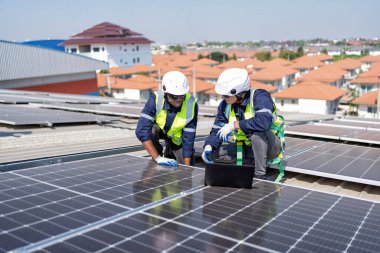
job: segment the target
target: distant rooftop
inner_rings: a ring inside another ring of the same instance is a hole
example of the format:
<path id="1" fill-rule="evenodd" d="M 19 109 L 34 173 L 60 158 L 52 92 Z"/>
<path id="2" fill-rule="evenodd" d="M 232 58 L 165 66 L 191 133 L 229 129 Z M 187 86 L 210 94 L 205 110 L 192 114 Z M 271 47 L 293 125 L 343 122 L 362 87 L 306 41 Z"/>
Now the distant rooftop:
<path id="1" fill-rule="evenodd" d="M 64 51 L 64 47 L 60 44 L 64 42 L 64 40 L 55 39 L 53 40 L 37 40 L 21 42 L 19 43 L 23 44 L 40 47 L 55 50 L 60 51 Z"/>
<path id="2" fill-rule="evenodd" d="M 97 43 L 111 44 L 130 43 L 137 43 L 148 44 L 154 42 L 142 36 L 142 34 L 133 31 L 127 28 L 121 26 L 106 22 L 99 24 L 94 26 L 70 37 L 70 39 L 64 42 L 63 45 L 79 45 Z"/>

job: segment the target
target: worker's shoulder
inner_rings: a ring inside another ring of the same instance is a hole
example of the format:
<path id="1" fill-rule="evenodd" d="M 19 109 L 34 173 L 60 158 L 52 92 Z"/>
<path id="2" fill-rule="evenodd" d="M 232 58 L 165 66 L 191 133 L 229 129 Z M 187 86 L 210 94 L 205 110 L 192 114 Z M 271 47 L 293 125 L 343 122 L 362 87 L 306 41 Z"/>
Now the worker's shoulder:
<path id="1" fill-rule="evenodd" d="M 270 97 L 270 93 L 267 91 L 263 89 L 255 89 L 254 92 L 254 96 L 265 96 L 269 95 Z"/>

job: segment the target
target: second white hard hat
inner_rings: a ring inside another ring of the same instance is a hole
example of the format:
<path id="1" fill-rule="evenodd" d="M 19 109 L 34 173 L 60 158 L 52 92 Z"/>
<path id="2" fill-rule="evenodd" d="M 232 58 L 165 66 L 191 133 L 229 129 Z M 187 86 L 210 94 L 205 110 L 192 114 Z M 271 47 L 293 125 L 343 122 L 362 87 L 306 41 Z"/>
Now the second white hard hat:
<path id="1" fill-rule="evenodd" d="M 220 95 L 234 96 L 242 92 L 242 91 L 246 91 L 250 89 L 250 79 L 247 70 L 239 68 L 231 68 L 222 72 L 219 77 L 217 81 L 217 83 L 215 87 L 215 91 Z"/>
<path id="2" fill-rule="evenodd" d="M 189 83 L 187 79 L 184 74 L 178 71 L 172 71 L 168 72 L 163 76 L 162 83 L 163 88 L 164 92 L 175 95 L 182 95 L 186 94 L 189 90 Z"/>

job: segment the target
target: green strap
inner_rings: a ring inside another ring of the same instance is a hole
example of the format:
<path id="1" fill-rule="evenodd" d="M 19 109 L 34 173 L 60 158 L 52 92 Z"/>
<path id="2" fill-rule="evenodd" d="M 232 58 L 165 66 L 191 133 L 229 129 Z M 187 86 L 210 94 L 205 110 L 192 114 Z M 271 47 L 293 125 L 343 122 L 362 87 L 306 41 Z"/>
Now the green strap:
<path id="1" fill-rule="evenodd" d="M 243 142 L 241 141 L 239 141 L 235 144 L 237 144 L 237 160 L 236 162 L 238 166 L 241 165 L 239 166 L 243 165 Z"/>
<path id="2" fill-rule="evenodd" d="M 276 183 L 280 182 L 284 175 L 283 164 L 281 159 L 279 163 L 278 162 L 278 167 L 279 173 L 275 181 Z"/>

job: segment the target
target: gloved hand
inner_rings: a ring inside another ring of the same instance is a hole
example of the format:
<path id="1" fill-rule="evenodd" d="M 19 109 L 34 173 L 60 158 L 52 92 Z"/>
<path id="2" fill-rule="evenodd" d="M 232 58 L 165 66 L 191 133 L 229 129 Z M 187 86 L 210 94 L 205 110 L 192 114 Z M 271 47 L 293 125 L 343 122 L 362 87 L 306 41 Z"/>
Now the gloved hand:
<path id="1" fill-rule="evenodd" d="M 205 163 L 213 163 L 213 162 L 210 158 L 210 156 L 212 152 L 212 146 L 210 145 L 206 145 L 202 154 L 202 158 Z"/>
<path id="2" fill-rule="evenodd" d="M 178 164 L 176 160 L 163 157 L 159 156 L 154 160 L 160 165 L 169 166 L 178 166 Z"/>
<path id="3" fill-rule="evenodd" d="M 220 138 L 225 142 L 227 142 L 228 138 L 228 137 L 232 132 L 233 131 L 235 130 L 234 122 L 232 122 L 227 124 L 226 124 L 218 131 L 217 136 Z"/>

